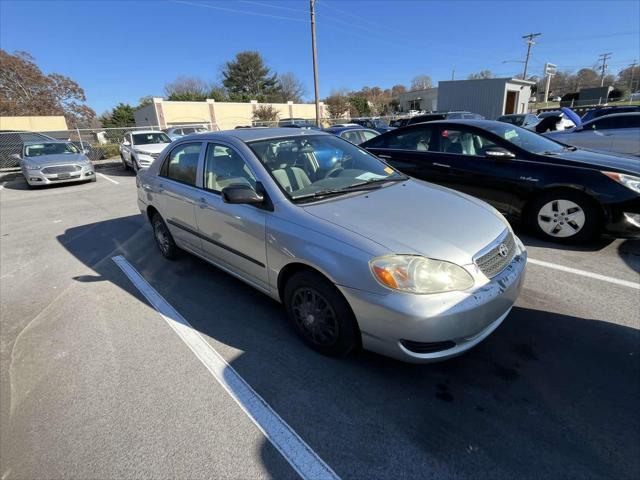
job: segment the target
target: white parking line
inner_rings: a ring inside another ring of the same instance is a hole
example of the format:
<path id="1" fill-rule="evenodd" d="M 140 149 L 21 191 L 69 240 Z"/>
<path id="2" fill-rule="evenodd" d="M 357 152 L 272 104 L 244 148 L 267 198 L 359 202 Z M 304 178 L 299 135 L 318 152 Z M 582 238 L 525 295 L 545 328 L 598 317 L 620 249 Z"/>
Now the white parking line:
<path id="1" fill-rule="evenodd" d="M 99 176 L 108 180 L 115 184 L 119 184 L 119 182 L 114 180 L 111 178 L 99 172 L 95 174 Z"/>
<path id="2" fill-rule="evenodd" d="M 283 456 L 300 476 L 305 479 L 326 479 L 339 480 L 338 476 L 270 406 L 187 321 L 145 280 L 123 256 L 119 255 L 112 258 L 129 279 L 209 371 L 220 384 L 238 404 L 265 436 Z"/>
<path id="3" fill-rule="evenodd" d="M 631 288 L 640 290 L 640 283 L 633 282 L 599 274 L 564 266 L 529 258 L 528 263 L 553 269 L 583 276 Z"/>

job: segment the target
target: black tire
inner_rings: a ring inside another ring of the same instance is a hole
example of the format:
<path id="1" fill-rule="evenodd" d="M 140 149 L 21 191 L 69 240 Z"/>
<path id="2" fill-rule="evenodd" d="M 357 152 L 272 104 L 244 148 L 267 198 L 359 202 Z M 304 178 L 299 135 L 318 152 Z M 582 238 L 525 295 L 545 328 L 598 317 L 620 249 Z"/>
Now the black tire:
<path id="1" fill-rule="evenodd" d="M 170 260 L 175 260 L 179 250 L 169 230 L 160 214 L 156 212 L 153 215 L 151 221 L 154 233 L 154 240 L 161 254 L 166 258 Z"/>
<path id="2" fill-rule="evenodd" d="M 602 221 L 602 213 L 596 201 L 590 197 L 580 192 L 566 189 L 568 190 L 557 190 L 546 192 L 535 199 L 527 206 L 525 218 L 528 226 L 535 235 L 545 240 L 560 243 L 574 244 L 588 241 L 600 232 Z M 583 216 L 576 217 L 573 215 L 580 215 L 580 209 Z"/>
<path id="3" fill-rule="evenodd" d="M 320 274 L 312 271 L 300 271 L 292 276 L 286 283 L 283 298 L 289 321 L 296 332 L 309 347 L 322 354 L 335 357 L 344 357 L 360 344 L 360 332 L 355 318 L 346 300 L 336 287 Z M 313 309 L 312 295 L 317 300 Z M 305 305 L 312 310 L 305 310 Z"/>

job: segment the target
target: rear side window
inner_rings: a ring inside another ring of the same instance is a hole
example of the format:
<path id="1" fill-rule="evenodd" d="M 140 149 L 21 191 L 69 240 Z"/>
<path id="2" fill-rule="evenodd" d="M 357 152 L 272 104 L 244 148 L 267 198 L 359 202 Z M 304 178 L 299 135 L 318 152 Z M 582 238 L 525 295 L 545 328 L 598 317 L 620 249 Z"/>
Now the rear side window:
<path id="1" fill-rule="evenodd" d="M 360 130 L 348 130 L 344 132 L 343 132 L 341 136 L 346 140 L 357 145 L 358 144 L 362 143 L 360 139 L 360 133 L 359 135 Z"/>
<path id="2" fill-rule="evenodd" d="M 161 176 L 189 185 L 195 186 L 198 161 L 202 147 L 202 143 L 191 143 L 180 145 L 173 149 L 165 161 L 161 169 Z"/>
<path id="3" fill-rule="evenodd" d="M 422 128 L 413 129 L 403 132 L 402 131 L 394 132 L 388 137 L 387 144 L 387 148 L 417 151 L 428 151 L 432 137 L 433 127 L 420 127 Z"/>
<path id="4" fill-rule="evenodd" d="M 633 128 L 632 119 L 633 118 L 625 116 L 623 117 L 602 117 L 599 119 L 595 120 L 589 125 L 589 129 L 594 130 L 603 130 L 614 129 L 629 128 Z"/>

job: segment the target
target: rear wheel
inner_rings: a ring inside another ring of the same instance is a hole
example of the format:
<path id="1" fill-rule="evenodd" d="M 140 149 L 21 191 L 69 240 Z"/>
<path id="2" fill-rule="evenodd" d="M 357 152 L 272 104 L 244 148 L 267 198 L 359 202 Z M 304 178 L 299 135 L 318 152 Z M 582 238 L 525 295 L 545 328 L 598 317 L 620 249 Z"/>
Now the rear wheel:
<path id="1" fill-rule="evenodd" d="M 176 257 L 178 252 L 178 248 L 172 236 L 160 214 L 156 212 L 152 217 L 152 225 L 156 244 L 162 255 L 169 260 L 174 260 Z"/>
<path id="2" fill-rule="evenodd" d="M 576 243 L 585 241 L 593 238 L 600 228 L 601 218 L 596 202 L 580 192 L 566 190 L 545 193 L 532 202 L 528 209 L 528 223 L 533 232 L 545 240 L 564 243 Z"/>
<path id="3" fill-rule="evenodd" d="M 312 271 L 302 271 L 293 275 L 286 284 L 284 294 L 284 303 L 290 323 L 303 341 L 313 349 L 325 355 L 342 357 L 351 352 L 359 343 L 359 332 L 355 318 L 346 300 L 333 284 L 320 274 Z"/>

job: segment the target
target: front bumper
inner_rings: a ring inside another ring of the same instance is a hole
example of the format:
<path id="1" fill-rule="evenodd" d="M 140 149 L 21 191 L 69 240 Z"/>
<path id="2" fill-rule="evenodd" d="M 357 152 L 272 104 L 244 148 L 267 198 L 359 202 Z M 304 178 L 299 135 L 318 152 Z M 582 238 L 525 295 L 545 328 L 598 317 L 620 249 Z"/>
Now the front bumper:
<path id="1" fill-rule="evenodd" d="M 78 171 L 66 173 L 46 174 L 38 170 L 28 170 L 24 168 L 22 170 L 22 174 L 29 185 L 34 186 L 39 186 L 88 181 L 95 179 L 95 171 L 93 165 L 85 166 Z"/>
<path id="2" fill-rule="evenodd" d="M 460 354 L 475 346 L 492 333 L 508 315 L 520 292 L 524 281 L 527 255 L 524 251 L 518 253 L 504 270 L 485 284 L 468 291 L 429 295 L 418 295 L 395 292 L 382 295 L 346 287 L 339 287 L 352 308 L 361 329 L 363 348 L 407 362 L 416 363 L 426 363 L 444 360 Z M 414 344 L 443 345 L 443 349 L 424 353 L 410 350 L 406 345 L 413 349 Z"/>
<path id="3" fill-rule="evenodd" d="M 605 225 L 605 231 L 610 234 L 620 237 L 635 238 L 640 237 L 640 196 L 627 201 L 609 205 L 608 210 L 607 221 Z"/>

